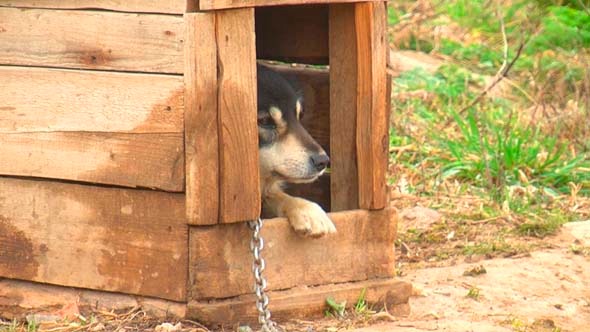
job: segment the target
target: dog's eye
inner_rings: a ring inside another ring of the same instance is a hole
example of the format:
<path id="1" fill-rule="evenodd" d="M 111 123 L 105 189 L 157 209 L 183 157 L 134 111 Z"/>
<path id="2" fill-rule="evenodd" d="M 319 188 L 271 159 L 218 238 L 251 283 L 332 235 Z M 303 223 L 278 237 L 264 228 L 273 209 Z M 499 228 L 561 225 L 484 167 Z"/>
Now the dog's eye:
<path id="1" fill-rule="evenodd" d="M 270 116 L 266 116 L 264 117 L 258 118 L 258 125 L 269 129 L 274 129 L 276 126 L 273 120 Z"/>

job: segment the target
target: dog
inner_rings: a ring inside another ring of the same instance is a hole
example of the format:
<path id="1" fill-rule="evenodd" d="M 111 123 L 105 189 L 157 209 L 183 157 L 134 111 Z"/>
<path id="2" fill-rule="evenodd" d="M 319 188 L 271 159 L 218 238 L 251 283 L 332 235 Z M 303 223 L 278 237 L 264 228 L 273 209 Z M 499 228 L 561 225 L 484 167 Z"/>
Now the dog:
<path id="1" fill-rule="evenodd" d="M 297 91 L 296 83 L 264 65 L 257 63 L 258 108 L 257 112 L 259 145 L 260 185 L 264 210 L 268 211 L 279 217 L 286 217 L 294 230 L 301 235 L 313 237 L 319 237 L 336 232 L 336 228 L 323 209 L 316 203 L 297 197 L 291 196 L 284 192 L 283 188 L 286 183 L 306 183 L 313 182 L 324 173 L 329 163 L 329 158 L 325 151 L 311 136 L 301 124 L 300 120 L 304 114 L 302 93 Z"/>

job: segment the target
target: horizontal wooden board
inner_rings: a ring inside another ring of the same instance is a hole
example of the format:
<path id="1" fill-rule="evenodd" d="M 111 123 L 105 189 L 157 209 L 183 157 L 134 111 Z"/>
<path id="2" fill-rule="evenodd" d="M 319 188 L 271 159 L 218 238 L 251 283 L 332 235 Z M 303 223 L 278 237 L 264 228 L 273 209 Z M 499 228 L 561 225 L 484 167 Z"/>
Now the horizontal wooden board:
<path id="1" fill-rule="evenodd" d="M 74 9 L 101 9 L 128 12 L 141 12 L 160 13 L 181 14 L 185 12 L 189 5 L 194 1 L 188 0 L 100 0 L 11 0 L 0 2 L 0 7 L 38 8 L 51 8 Z"/>
<path id="2" fill-rule="evenodd" d="M 183 137 L 181 133 L 163 134 L 140 134 L 76 132 L 38 132 L 32 133 L 0 134 L 0 175 L 30 176 L 136 187 L 156 188 L 171 191 L 182 191 L 184 187 L 184 160 Z"/>
<path id="3" fill-rule="evenodd" d="M 62 316 L 67 319 L 76 319 L 70 315 L 76 314 L 71 308 L 76 308 L 85 313 L 98 310 L 105 311 L 111 311 L 126 312 L 139 307 L 152 317 L 163 319 L 177 318 L 181 319 L 186 317 L 186 304 L 163 299 L 126 294 L 53 285 L 13 279 L 0 278 L 0 317 L 4 319 L 23 321 L 31 314 L 43 314 L 50 313 L 54 315 Z"/>
<path id="4" fill-rule="evenodd" d="M 267 220 L 262 231 L 265 244 L 263 255 L 267 264 L 265 272 L 269 290 L 285 289 L 300 285 L 316 285 L 394 276 L 395 269 L 393 248 L 396 231 L 396 215 L 392 209 L 371 212 L 359 210 L 329 214 L 338 229 L 338 234 L 319 239 L 304 238 L 297 235 L 291 228 L 286 219 L 280 218 Z M 190 282 L 190 300 L 201 300 L 213 298 L 224 298 L 251 293 L 254 280 L 251 271 L 252 260 L 249 246 L 251 233 L 245 223 L 208 226 L 190 228 L 190 249 L 191 256 L 189 264 Z"/>
<path id="5" fill-rule="evenodd" d="M 292 6 L 264 7 L 256 8 L 256 15 L 257 59 L 278 60 L 285 62 L 316 64 L 328 64 L 328 6 L 322 5 L 307 5 L 305 6 Z"/>
<path id="6" fill-rule="evenodd" d="M 313 138 L 330 154 L 330 84 L 329 71 L 326 69 L 315 69 L 298 66 L 295 67 L 280 65 L 269 66 L 286 77 L 295 79 L 303 93 L 304 98 L 303 103 L 304 114 L 301 120 L 302 125 L 306 128 Z"/>
<path id="7" fill-rule="evenodd" d="M 0 64 L 108 70 L 168 73 L 183 73 L 184 24 L 182 16 L 119 13 L 99 11 L 57 10 L 34 9 L 26 10 L 14 8 L 0 8 Z"/>
<path id="8" fill-rule="evenodd" d="M 344 3 L 359 2 L 359 0 L 198 0 L 198 8 L 201 10 L 212 10 L 232 8 L 250 7 L 269 6 L 292 5 L 319 4 Z M 378 1 L 376 0 L 368 0 L 371 1 Z"/>
<path id="9" fill-rule="evenodd" d="M 187 230 L 184 207 L 184 195 L 140 190 L 104 188 L 71 184 L 0 178 L 0 276 L 53 284 L 151 296 L 179 301 L 185 301 L 187 259 Z"/>
<path id="10" fill-rule="evenodd" d="M 330 284 L 314 287 L 299 287 L 287 290 L 268 292 L 270 302 L 269 309 L 271 310 L 273 319 L 283 321 L 296 318 L 308 320 L 313 317 L 323 318 L 326 308 L 326 299 L 331 297 L 339 302 L 346 301 L 349 307 L 355 304 L 361 294 L 365 294 L 364 300 L 375 310 L 387 309 L 392 315 L 409 315 L 409 306 L 408 302 L 412 292 L 412 285 L 407 282 L 391 279 L 378 279 L 352 283 Z M 253 294 L 225 300 L 206 302 L 192 301 L 188 303 L 187 314 L 189 318 L 194 319 L 209 325 L 228 325 L 240 323 L 255 323 L 259 314 L 254 306 L 255 298 Z"/>
<path id="11" fill-rule="evenodd" d="M 118 73 L 21 67 L 0 66 L 0 133 L 67 131 L 115 132 L 134 133 L 183 133 L 184 99 L 182 77 L 167 75 Z"/>

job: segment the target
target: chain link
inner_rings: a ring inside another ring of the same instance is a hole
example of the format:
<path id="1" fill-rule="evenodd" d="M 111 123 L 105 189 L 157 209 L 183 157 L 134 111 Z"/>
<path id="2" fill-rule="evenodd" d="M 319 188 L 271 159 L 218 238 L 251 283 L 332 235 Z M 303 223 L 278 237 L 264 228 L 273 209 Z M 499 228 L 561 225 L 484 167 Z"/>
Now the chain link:
<path id="1" fill-rule="evenodd" d="M 250 243 L 250 249 L 253 255 L 253 261 L 252 270 L 254 275 L 255 281 L 254 289 L 256 297 L 256 308 L 258 312 L 258 320 L 261 325 L 261 332 L 282 332 L 282 329 L 274 322 L 270 319 L 271 315 L 269 308 L 268 310 L 269 299 L 265 292 L 267 285 L 266 279 L 264 278 L 263 273 L 265 269 L 265 262 L 261 254 L 264 247 L 264 242 L 260 234 L 263 224 L 263 220 L 260 218 L 248 222 L 248 227 L 253 231 Z"/>

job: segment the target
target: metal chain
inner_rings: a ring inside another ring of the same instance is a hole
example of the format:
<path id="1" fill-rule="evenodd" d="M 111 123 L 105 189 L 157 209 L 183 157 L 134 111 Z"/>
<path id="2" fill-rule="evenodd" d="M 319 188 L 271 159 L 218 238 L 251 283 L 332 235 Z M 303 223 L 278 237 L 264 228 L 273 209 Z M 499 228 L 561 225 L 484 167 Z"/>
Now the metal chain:
<path id="1" fill-rule="evenodd" d="M 266 279 L 264 278 L 263 273 L 265 269 L 265 262 L 261 255 L 261 252 L 264 247 L 264 242 L 260 234 L 263 225 L 263 221 L 260 217 L 256 220 L 248 221 L 248 227 L 253 231 L 250 243 L 250 249 L 254 257 L 252 268 L 255 280 L 254 290 L 256 297 L 256 307 L 259 315 L 258 320 L 261 325 L 261 331 L 264 332 L 283 332 L 278 325 L 270 319 L 271 314 L 268 308 L 269 299 L 265 292 L 267 285 Z"/>

